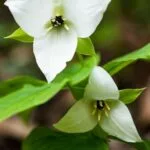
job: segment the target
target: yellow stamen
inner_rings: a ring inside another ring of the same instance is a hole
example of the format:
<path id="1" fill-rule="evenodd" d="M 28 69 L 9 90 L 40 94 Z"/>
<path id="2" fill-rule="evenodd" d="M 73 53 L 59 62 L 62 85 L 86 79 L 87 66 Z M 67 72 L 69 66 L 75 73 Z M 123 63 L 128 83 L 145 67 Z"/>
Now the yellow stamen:
<path id="1" fill-rule="evenodd" d="M 107 117 L 109 116 L 106 108 L 104 111 L 104 112 Z"/>
<path id="2" fill-rule="evenodd" d="M 52 26 L 48 28 L 48 32 L 52 30 L 54 28 Z"/>
<path id="3" fill-rule="evenodd" d="M 100 110 L 98 113 L 98 121 L 102 120 L 101 119 L 101 115 L 102 117 L 101 112 Z"/>
<path id="4" fill-rule="evenodd" d="M 69 28 L 67 24 L 64 24 L 64 27 L 68 32 Z"/>
<path id="5" fill-rule="evenodd" d="M 94 109 L 92 113 L 92 115 L 95 115 L 97 110 L 98 109 Z"/>
<path id="6" fill-rule="evenodd" d="M 106 109 L 109 111 L 110 111 L 110 109 L 109 105 L 105 102 Z"/>

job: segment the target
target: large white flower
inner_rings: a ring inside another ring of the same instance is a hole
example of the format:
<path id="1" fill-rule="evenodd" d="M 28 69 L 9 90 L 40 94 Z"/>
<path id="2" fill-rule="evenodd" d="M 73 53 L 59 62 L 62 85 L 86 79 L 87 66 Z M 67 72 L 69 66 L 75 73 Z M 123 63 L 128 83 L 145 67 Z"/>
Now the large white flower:
<path id="1" fill-rule="evenodd" d="M 88 85 L 86 87 L 84 96 L 83 100 L 80 100 L 73 105 L 73 106 L 61 120 L 56 124 L 53 126 L 59 130 L 70 133 L 79 133 L 86 132 L 95 128 L 97 125 L 110 135 L 111 135 L 128 142 L 137 142 L 141 141 L 141 139 L 136 129 L 129 111 L 125 104 L 119 100 L 119 91 L 115 83 L 111 77 L 103 68 L 99 67 L 95 67 L 92 72 L 90 76 Z"/>
<path id="2" fill-rule="evenodd" d="M 65 68 L 67 62 L 71 60 L 75 52 L 77 45 L 77 38 L 79 37 L 83 38 L 88 37 L 93 33 L 100 22 L 107 7 L 110 1 L 111 0 L 7 0 L 4 4 L 8 6 L 16 21 L 24 31 L 25 31 L 30 35 L 34 37 L 34 52 L 36 59 L 37 63 L 49 82 L 55 78 L 55 76 Z"/>

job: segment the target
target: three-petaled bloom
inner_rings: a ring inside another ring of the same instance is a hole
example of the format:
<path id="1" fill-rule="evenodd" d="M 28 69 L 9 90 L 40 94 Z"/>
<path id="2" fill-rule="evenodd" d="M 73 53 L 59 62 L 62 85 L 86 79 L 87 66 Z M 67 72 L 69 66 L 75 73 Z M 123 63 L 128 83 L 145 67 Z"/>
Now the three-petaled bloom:
<path id="1" fill-rule="evenodd" d="M 75 52 L 77 45 L 77 37 L 85 38 L 90 36 L 95 30 L 98 25 L 102 19 L 104 13 L 110 1 L 111 0 L 7 0 L 4 4 L 8 6 L 16 21 L 25 32 L 34 37 L 34 52 L 36 59 L 38 65 L 46 77 L 49 82 L 54 79 L 57 74 L 63 70 L 66 66 L 66 62 L 71 60 Z"/>
<path id="2" fill-rule="evenodd" d="M 115 83 L 111 77 L 103 68 L 99 67 L 95 67 L 92 72 L 89 78 L 89 82 L 86 87 L 83 99 L 76 102 L 63 118 L 56 124 L 55 123 L 54 127 L 64 132 L 73 133 L 79 133 L 86 132 L 93 129 L 98 125 L 99 126 L 106 132 L 110 135 L 111 135 L 128 142 L 137 142 L 141 141 L 141 139 L 136 129 L 129 111 L 125 104 L 119 100 L 119 91 Z"/>

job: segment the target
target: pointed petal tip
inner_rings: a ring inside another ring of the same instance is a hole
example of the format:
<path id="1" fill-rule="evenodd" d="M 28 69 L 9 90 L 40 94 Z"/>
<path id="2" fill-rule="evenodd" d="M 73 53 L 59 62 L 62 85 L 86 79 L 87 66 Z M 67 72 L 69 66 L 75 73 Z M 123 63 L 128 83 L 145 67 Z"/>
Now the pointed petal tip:
<path id="1" fill-rule="evenodd" d="M 59 30 L 59 32 L 54 30 L 53 29 L 49 35 L 48 33 L 45 37 L 38 39 L 40 38 L 35 38 L 34 43 L 34 53 L 36 60 L 37 63 L 39 67 L 45 76 L 48 82 L 51 82 L 56 76 L 58 74 L 62 71 L 63 71 L 66 66 L 68 61 L 70 61 L 73 57 L 74 56 L 77 45 L 77 36 L 74 30 L 69 30 L 69 32 L 64 29 L 65 30 Z"/>
<path id="2" fill-rule="evenodd" d="M 51 83 L 55 77 L 57 75 L 53 76 L 50 76 L 45 74 L 46 79 L 48 83 Z"/>
<path id="3" fill-rule="evenodd" d="M 66 14 L 65 14 L 69 20 L 73 23 L 75 27 L 79 37 L 84 38 L 88 37 L 94 33 L 98 25 L 101 21 L 103 17 L 103 15 L 107 8 L 110 1 L 110 0 L 74 0 L 65 0 L 64 6 L 65 4 L 65 10 Z"/>
<path id="4" fill-rule="evenodd" d="M 9 1 L 8 0 L 4 2 L 4 5 L 8 7 L 9 7 Z"/>
<path id="5" fill-rule="evenodd" d="M 132 117 L 126 105 L 121 102 L 122 101 L 118 101 L 116 102 L 110 102 L 109 105 L 111 109 L 109 114 L 108 117 L 103 117 L 101 121 L 100 125 L 104 131 L 108 133 L 108 134 L 118 138 L 124 141 L 132 143 L 139 142 L 143 141 L 142 140 L 139 135 L 135 125 L 132 119 Z"/>

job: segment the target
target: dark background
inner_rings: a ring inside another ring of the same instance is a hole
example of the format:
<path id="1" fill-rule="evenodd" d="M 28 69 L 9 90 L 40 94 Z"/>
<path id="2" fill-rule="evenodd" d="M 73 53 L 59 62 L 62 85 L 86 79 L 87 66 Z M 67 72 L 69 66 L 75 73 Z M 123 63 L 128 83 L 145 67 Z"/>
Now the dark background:
<path id="1" fill-rule="evenodd" d="M 131 52 L 140 48 L 146 44 L 150 42 L 150 0 L 112 0 L 112 1 L 105 15 L 103 20 L 99 26 L 96 31 L 92 36 L 92 40 L 96 48 L 97 52 L 101 52 L 102 60 L 101 65 L 112 59 L 127 53 Z M 7 40 L 2 38 L 11 33 L 18 28 L 12 16 L 7 8 L 3 4 L 5 0 L 1 0 L 0 3 L 0 79 L 1 81 L 20 75 L 29 75 L 41 79 L 46 80 L 38 68 L 35 62 L 32 49 L 32 45 L 28 44 L 21 43 L 13 40 Z M 72 99 L 71 95 L 66 91 L 60 93 L 55 97 L 55 101 L 49 102 L 37 108 L 33 112 L 29 121 L 28 125 L 24 124 L 21 118 L 16 116 L 11 118 L 0 124 L 0 150 L 20 150 L 21 140 L 29 133 L 33 126 L 42 125 L 50 126 L 54 122 L 59 119 L 61 115 L 65 112 L 72 102 L 70 99 Z M 150 139 L 150 87 L 149 89 L 150 63 L 148 62 L 139 61 L 126 68 L 117 75 L 114 78 L 120 89 L 127 88 L 131 88 L 148 87 L 146 91 L 142 95 L 135 103 L 129 106 L 137 127 L 142 137 Z M 115 150 L 126 150 L 131 149 L 125 145 L 115 141 L 110 142 L 110 149 Z M 63 104 L 66 99 L 66 105 L 62 108 L 62 102 Z"/>

